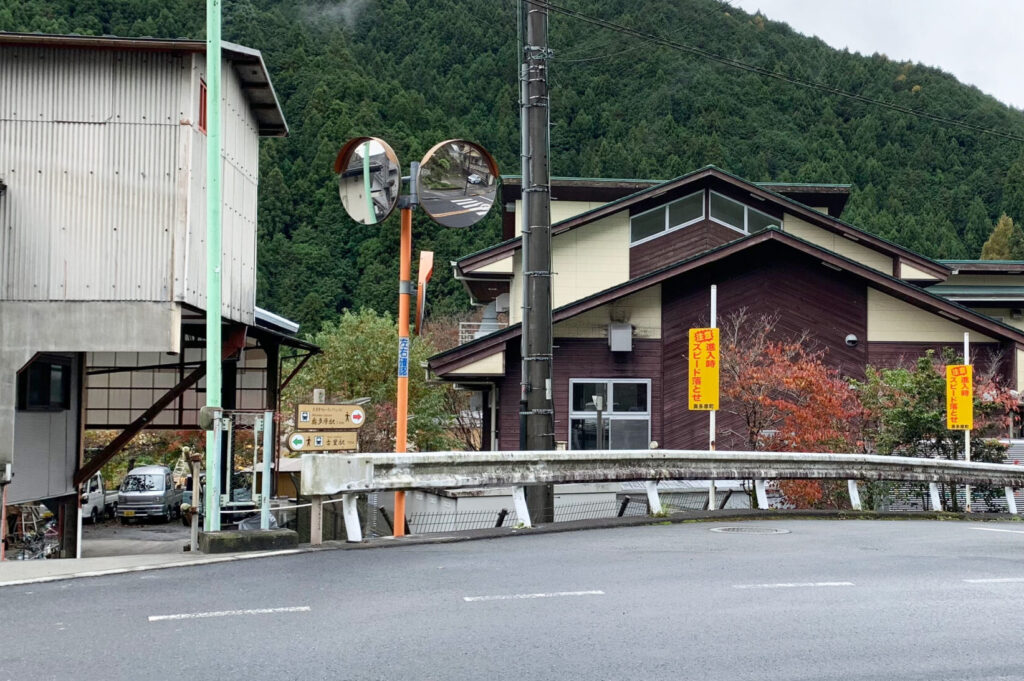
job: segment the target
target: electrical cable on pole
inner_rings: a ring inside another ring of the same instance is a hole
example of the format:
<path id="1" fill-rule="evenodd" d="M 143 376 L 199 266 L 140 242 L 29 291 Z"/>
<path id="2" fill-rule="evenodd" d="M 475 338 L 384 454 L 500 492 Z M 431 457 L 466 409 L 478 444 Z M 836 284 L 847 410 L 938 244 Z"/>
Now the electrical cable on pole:
<path id="1" fill-rule="evenodd" d="M 535 451 L 554 450 L 554 422 L 552 400 L 552 334 L 550 178 L 549 156 L 550 144 L 550 125 L 548 85 L 548 62 L 551 55 L 548 46 L 548 11 L 535 3 L 527 2 L 520 5 L 525 15 L 525 41 L 521 44 L 523 65 L 521 114 L 523 118 L 523 175 L 522 268 L 523 276 L 521 428 L 526 432 L 521 441 L 525 449 Z M 532 518 L 539 522 L 553 522 L 553 486 L 537 485 L 527 489 L 527 504 Z"/>

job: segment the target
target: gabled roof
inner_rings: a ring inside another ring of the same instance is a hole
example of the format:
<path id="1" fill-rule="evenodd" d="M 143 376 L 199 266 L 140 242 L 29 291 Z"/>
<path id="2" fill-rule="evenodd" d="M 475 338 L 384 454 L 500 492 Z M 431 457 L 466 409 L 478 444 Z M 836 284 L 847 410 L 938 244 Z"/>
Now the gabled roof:
<path id="1" fill-rule="evenodd" d="M 636 192 L 552 225 L 552 235 L 557 235 L 612 215 L 643 201 L 649 201 L 668 194 L 685 185 L 711 178 L 727 183 L 748 192 L 756 198 L 776 203 L 796 216 L 812 224 L 899 259 L 925 272 L 935 275 L 937 279 L 946 279 L 950 273 L 949 267 L 817 210 L 782 194 L 751 182 L 713 166 L 706 167 L 660 184 Z M 478 267 L 507 257 L 521 246 L 521 237 L 515 237 L 456 261 L 455 266 L 461 272 L 468 272 Z"/>
<path id="2" fill-rule="evenodd" d="M 664 179 L 556 177 L 550 178 L 552 200 L 607 202 L 664 183 Z M 793 182 L 756 182 L 758 186 L 786 196 L 806 205 L 827 208 L 829 215 L 839 217 L 847 202 L 852 185 L 848 184 L 801 183 Z M 522 194 L 521 175 L 502 175 L 502 201 L 506 203 L 520 199 Z"/>
<path id="3" fill-rule="evenodd" d="M 614 286 L 555 309 L 552 315 L 553 322 L 557 323 L 675 277 L 767 243 L 778 243 L 818 259 L 822 262 L 860 277 L 873 287 L 891 296 L 930 310 L 976 331 L 1006 339 L 1024 345 L 1024 332 L 902 280 L 876 270 L 776 228 L 772 227 L 763 231 L 746 236 Z M 442 374 L 503 349 L 506 342 L 519 336 L 522 325 L 516 324 L 433 356 L 428 360 L 430 369 L 436 373 Z"/>
<path id="4" fill-rule="evenodd" d="M 951 269 L 953 274 L 1019 274 L 1024 273 L 1024 261 L 1018 260 L 940 260 L 939 262 Z"/>
<path id="5" fill-rule="evenodd" d="M 222 53 L 234 69 L 258 125 L 259 136 L 284 137 L 288 135 L 288 127 L 260 50 L 224 41 L 222 45 Z M 206 53 L 206 41 L 183 39 L 133 38 L 114 36 L 59 35 L 35 33 L 18 33 L 0 32 L 0 45 L 54 48 L 165 52 Z"/>

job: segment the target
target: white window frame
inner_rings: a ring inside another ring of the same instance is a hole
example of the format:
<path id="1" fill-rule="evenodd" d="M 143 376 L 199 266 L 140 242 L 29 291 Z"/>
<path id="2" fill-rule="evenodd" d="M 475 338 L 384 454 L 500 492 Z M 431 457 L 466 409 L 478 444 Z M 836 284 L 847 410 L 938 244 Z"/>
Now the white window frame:
<path id="1" fill-rule="evenodd" d="M 707 210 L 708 219 L 716 223 L 744 234 L 749 234 L 749 212 L 752 211 L 769 219 L 778 222 L 777 226 L 781 228 L 782 220 L 762 211 L 755 209 L 741 201 L 709 189 L 709 193 L 731 202 L 738 204 L 744 208 L 744 223 L 742 229 L 715 217 L 711 214 L 710 205 L 711 200 L 709 195 Z"/>
<path id="2" fill-rule="evenodd" d="M 704 190 L 700 190 L 656 207 L 630 216 L 630 246 L 636 246 L 697 223 L 705 219 L 708 213 Z M 664 211 L 664 229 L 654 234 L 635 241 L 632 240 L 632 223 L 634 219 L 659 210 Z M 701 196 L 701 216 L 675 226 L 669 225 L 670 206 L 674 204 L 699 195 Z"/>
<path id="3" fill-rule="evenodd" d="M 651 443 L 652 395 L 652 380 L 648 378 L 607 378 L 595 377 L 593 378 L 571 378 L 569 383 L 568 402 L 568 409 L 569 415 L 567 445 L 568 449 L 572 451 L 572 420 L 577 419 L 596 419 L 596 411 L 572 411 L 573 399 L 573 386 L 578 383 L 604 383 L 612 388 L 608 391 L 609 404 L 613 404 L 614 388 L 615 383 L 634 384 L 645 384 L 647 391 L 647 412 L 616 412 L 608 410 L 602 410 L 602 421 L 623 420 L 647 420 L 647 443 Z"/>

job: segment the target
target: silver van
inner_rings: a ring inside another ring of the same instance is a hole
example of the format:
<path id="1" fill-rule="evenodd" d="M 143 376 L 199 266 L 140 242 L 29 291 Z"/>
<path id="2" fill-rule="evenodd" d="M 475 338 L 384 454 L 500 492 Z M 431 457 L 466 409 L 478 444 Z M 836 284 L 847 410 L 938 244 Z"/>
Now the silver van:
<path id="1" fill-rule="evenodd" d="M 180 507 L 182 499 L 182 490 L 174 488 L 171 471 L 168 467 L 159 465 L 148 465 L 132 469 L 123 480 L 119 490 L 117 506 L 117 515 L 123 524 L 127 524 L 134 518 L 161 518 L 165 523 L 180 516 Z"/>

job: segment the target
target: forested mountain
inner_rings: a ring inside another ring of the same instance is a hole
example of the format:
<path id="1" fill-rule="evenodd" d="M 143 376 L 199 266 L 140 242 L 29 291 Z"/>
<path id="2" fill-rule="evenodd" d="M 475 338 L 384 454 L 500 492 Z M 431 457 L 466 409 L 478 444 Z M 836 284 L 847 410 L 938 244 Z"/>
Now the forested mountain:
<path id="1" fill-rule="evenodd" d="M 937 259 L 977 257 L 995 219 L 1005 211 L 1019 223 L 1024 217 L 1024 144 L 785 83 L 591 26 L 571 17 L 552 15 L 552 171 L 559 176 L 669 178 L 711 163 L 751 180 L 850 183 L 854 186 L 844 219 Z M 224 38 L 262 50 L 291 128 L 290 138 L 262 142 L 259 230 L 259 303 L 312 327 L 344 307 L 394 310 L 397 272 L 398 215 L 381 226 L 360 226 L 347 219 L 339 203 L 331 163 L 343 140 L 359 133 L 389 140 L 404 164 L 417 159 L 437 140 L 465 136 L 489 147 L 504 173 L 519 174 L 515 0 L 227 0 L 224 4 Z M 837 50 L 759 15 L 751 15 L 716 0 L 560 0 L 565 6 L 781 73 L 1005 133 L 1024 136 L 1024 115 L 935 69 Z M 203 38 L 205 3 L 201 0 L 0 0 L 0 30 Z M 461 309 L 467 300 L 447 266 L 448 261 L 498 240 L 498 215 L 493 215 L 473 230 L 443 229 L 419 215 L 414 226 L 414 248 L 435 250 L 438 264 L 431 290 L 434 313 Z"/>

